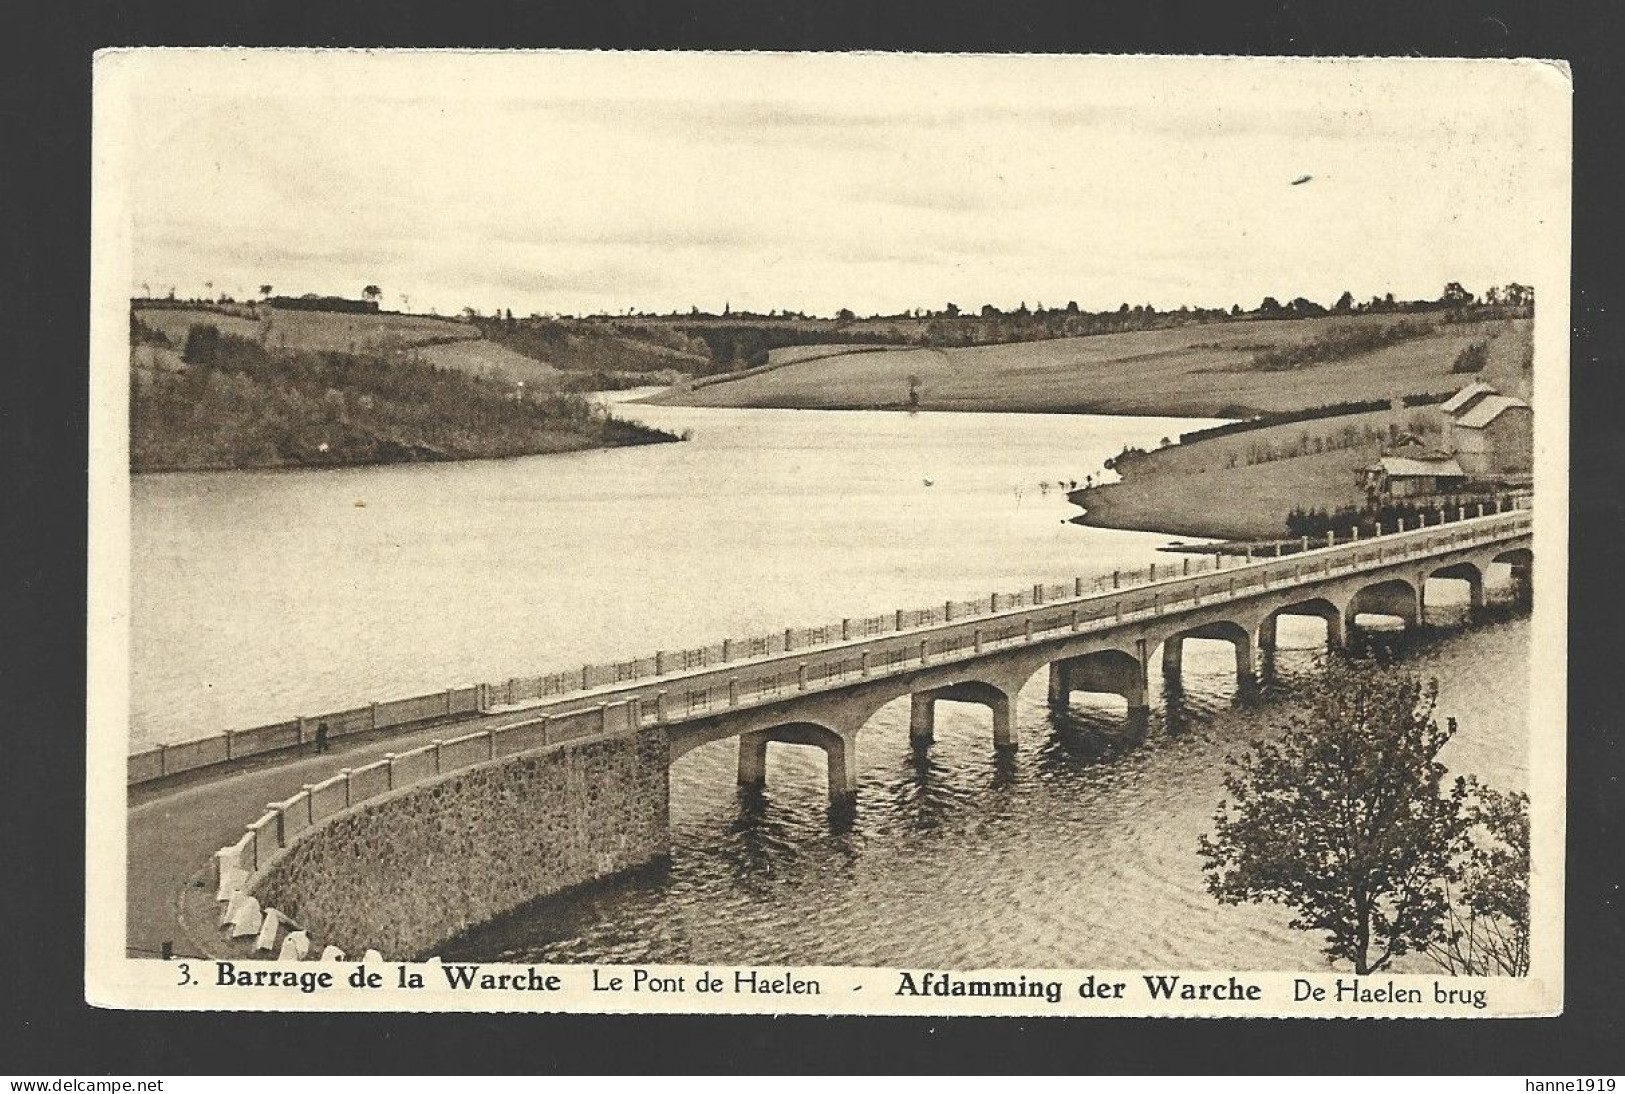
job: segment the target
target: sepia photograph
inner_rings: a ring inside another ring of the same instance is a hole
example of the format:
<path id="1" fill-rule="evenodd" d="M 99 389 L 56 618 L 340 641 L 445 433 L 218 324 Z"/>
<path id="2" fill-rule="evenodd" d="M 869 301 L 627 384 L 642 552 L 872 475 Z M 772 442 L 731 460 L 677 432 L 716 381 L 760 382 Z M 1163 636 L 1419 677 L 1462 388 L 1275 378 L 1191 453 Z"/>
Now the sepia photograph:
<path id="1" fill-rule="evenodd" d="M 95 58 L 86 998 L 113 1008 L 991 1015 L 1507 1017 L 1563 1011 L 1571 76 L 1561 61 L 930 54 L 247 49 L 108 49 Z"/>

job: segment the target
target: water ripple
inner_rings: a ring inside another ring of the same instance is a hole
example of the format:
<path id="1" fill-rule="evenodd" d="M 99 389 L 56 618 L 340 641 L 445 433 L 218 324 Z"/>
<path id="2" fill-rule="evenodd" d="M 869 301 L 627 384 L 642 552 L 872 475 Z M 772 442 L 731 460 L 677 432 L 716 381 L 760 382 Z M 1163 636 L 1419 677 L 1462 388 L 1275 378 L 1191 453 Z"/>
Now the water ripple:
<path id="1" fill-rule="evenodd" d="M 529 961 L 824 963 L 890 965 L 1253 968 L 1324 969 L 1317 938 L 1288 928 L 1286 911 L 1272 906 L 1221 907 L 1206 891 L 1195 846 L 1220 797 L 1224 759 L 1280 724 L 1291 708 L 1292 681 L 1313 670 L 1321 653 L 1284 637 L 1274 665 L 1279 683 L 1253 696 L 1236 692 L 1228 646 L 1188 643 L 1183 686 L 1157 696 L 1149 717 L 1129 724 L 1118 705 L 1079 702 L 1051 714 L 1041 673 L 1020 695 L 1016 713 L 1024 745 L 1013 754 L 994 751 L 986 710 L 957 704 L 939 705 L 936 741 L 928 751 L 914 751 L 907 737 L 907 702 L 887 706 L 861 734 L 859 801 L 847 828 L 829 821 L 823 755 L 812 749 L 776 746 L 769 751 L 767 789 L 738 792 L 730 741 L 690 752 L 672 770 L 673 862 L 663 875 L 604 886 L 581 896 L 547 903 L 462 941 L 459 956 Z M 1526 783 L 1528 619 L 1520 616 L 1470 630 L 1442 629 L 1405 644 L 1399 654 L 1412 669 L 1441 681 L 1440 715 L 1457 717 L 1461 728 L 1445 756 L 1453 766 L 1519 789 Z"/>

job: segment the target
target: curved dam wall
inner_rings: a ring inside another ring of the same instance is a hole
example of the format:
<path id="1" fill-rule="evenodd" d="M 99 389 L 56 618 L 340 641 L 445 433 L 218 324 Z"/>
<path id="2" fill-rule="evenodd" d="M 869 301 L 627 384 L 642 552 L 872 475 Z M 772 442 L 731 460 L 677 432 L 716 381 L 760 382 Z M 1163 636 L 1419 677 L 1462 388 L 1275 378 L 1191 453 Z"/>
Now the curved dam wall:
<path id="1" fill-rule="evenodd" d="M 426 956 L 464 931 L 514 911 L 536 899 L 663 860 L 669 856 L 669 749 L 664 729 L 651 729 L 575 740 L 481 764 L 365 801 L 310 829 L 279 851 L 248 886 L 265 907 L 277 907 L 320 941 L 358 955 L 371 946 L 392 960 Z"/>

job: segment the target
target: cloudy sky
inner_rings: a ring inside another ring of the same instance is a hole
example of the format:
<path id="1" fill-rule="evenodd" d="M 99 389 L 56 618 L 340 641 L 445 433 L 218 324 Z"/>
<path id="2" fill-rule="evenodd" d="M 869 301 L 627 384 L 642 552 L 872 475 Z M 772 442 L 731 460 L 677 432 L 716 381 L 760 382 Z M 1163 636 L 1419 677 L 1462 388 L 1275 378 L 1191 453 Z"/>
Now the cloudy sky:
<path id="1" fill-rule="evenodd" d="M 1079 302 L 1085 307 L 1255 304 L 1265 294 L 1332 301 L 1342 290 L 1433 297 L 1448 279 L 1472 287 L 1532 278 L 1533 250 L 1564 174 L 1566 138 L 1550 125 L 1569 88 L 1550 66 L 1500 64 L 803 55 L 167 52 L 104 57 L 98 94 L 117 98 L 119 139 L 98 170 L 127 184 L 132 290 L 251 293 L 258 287 L 355 295 L 368 282 L 383 286 L 386 306 L 568 313 L 677 308 L 886 312 L 921 306 Z"/>

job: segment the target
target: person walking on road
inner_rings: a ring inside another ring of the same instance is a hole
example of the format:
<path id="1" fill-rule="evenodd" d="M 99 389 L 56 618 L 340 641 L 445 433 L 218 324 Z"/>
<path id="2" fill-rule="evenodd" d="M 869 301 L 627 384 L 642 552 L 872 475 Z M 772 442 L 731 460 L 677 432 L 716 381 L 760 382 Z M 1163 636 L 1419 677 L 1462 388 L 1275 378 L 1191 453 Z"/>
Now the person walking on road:
<path id="1" fill-rule="evenodd" d="M 315 735 L 315 752 L 319 754 L 328 751 L 328 746 L 329 730 L 326 721 L 321 721 L 318 725 Z"/>

